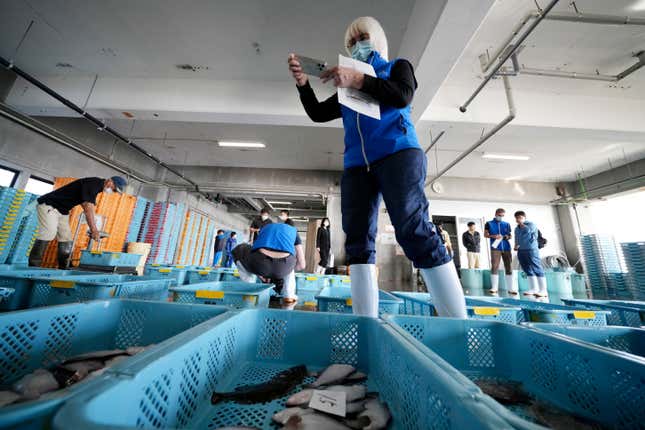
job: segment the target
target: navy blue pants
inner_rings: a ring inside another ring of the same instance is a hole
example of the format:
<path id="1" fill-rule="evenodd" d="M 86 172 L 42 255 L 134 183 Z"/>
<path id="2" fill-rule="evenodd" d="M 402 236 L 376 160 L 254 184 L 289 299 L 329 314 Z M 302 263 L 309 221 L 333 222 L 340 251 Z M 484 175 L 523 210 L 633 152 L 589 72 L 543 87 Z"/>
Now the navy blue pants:
<path id="1" fill-rule="evenodd" d="M 522 269 L 526 274 L 527 276 L 531 276 L 544 277 L 545 275 L 542 266 L 541 261 L 538 250 L 531 250 L 533 249 L 523 250 L 520 248 L 517 254 L 520 265 Z"/>
<path id="2" fill-rule="evenodd" d="M 382 196 L 394 229 L 397 241 L 403 249 L 406 255 L 417 268 L 430 268 L 444 264 L 452 260 L 429 218 L 429 204 L 424 191 L 424 185 L 426 177 L 426 156 L 420 149 L 407 149 L 389 156 L 370 165 L 369 173 L 366 167 L 349 168 L 344 171 L 341 184 L 341 204 L 343 229 L 346 235 L 345 247 L 348 265 L 357 264 L 375 264 L 375 241 L 377 233 L 378 210 Z"/>

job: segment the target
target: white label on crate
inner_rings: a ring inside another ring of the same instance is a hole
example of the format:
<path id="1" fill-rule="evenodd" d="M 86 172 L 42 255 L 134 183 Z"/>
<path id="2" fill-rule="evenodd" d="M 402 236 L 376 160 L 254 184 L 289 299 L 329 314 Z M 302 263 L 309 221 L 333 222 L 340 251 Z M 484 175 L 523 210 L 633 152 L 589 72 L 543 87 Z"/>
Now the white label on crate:
<path id="1" fill-rule="evenodd" d="M 346 416 L 346 392 L 323 390 L 314 390 L 309 406 L 310 408 L 343 417 Z"/>

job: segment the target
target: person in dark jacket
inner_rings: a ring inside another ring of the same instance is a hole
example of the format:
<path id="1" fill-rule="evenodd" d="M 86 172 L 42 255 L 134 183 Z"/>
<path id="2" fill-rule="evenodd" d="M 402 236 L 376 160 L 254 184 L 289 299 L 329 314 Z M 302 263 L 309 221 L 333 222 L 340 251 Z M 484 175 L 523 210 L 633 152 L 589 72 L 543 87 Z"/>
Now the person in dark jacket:
<path id="1" fill-rule="evenodd" d="M 233 252 L 232 254 L 233 249 L 237 246 L 236 232 L 231 232 L 229 237 L 226 241 L 224 262 L 223 266 L 227 268 L 231 267 L 234 261 Z"/>
<path id="2" fill-rule="evenodd" d="M 316 269 L 316 274 L 324 274 L 327 267 L 329 267 L 331 252 L 330 223 L 329 218 L 323 218 L 320 226 L 317 231 L 316 248 L 320 255 L 320 260 Z"/>
<path id="3" fill-rule="evenodd" d="M 250 231 L 250 243 L 252 244 L 257 238 L 259 232 L 261 228 L 273 222 L 270 217 L 271 209 L 267 207 L 263 207 L 260 212 L 260 216 L 254 219 L 251 224 L 249 229 Z"/>
<path id="4" fill-rule="evenodd" d="M 289 54 L 288 63 L 305 111 L 314 122 L 325 122 L 342 118 L 345 135 L 344 170 L 341 182 L 341 202 L 342 224 L 346 237 L 345 249 L 350 270 L 353 307 L 354 314 L 378 317 L 379 296 L 375 262 L 377 227 L 380 200 L 383 198 L 398 241 L 407 256 L 419 270 L 433 298 L 433 303 L 439 316 L 466 318 L 466 310 L 463 292 L 455 267 L 429 217 L 429 204 L 425 194 L 426 156 L 421 149 L 411 115 L 411 104 L 417 85 L 412 64 L 404 59 L 389 60 L 386 36 L 380 23 L 372 17 L 359 17 L 348 26 L 344 38 L 346 51 L 354 60 L 369 64 L 375 70 L 375 76 L 369 76 L 351 67 L 336 66 L 326 70 L 321 75 L 323 82 L 332 81 L 337 88 L 361 91 L 379 103 L 379 119 L 358 112 L 340 104 L 338 93 L 319 103 L 295 53 Z"/>
<path id="5" fill-rule="evenodd" d="M 220 229 L 217 232 L 214 248 L 214 255 L 213 266 L 217 266 L 221 265 L 222 261 L 223 252 L 225 248 L 226 244 L 226 239 L 224 231 Z"/>
<path id="6" fill-rule="evenodd" d="M 480 266 L 479 259 L 481 238 L 480 233 L 476 229 L 476 223 L 471 221 L 467 223 L 468 230 L 462 234 L 462 242 L 467 251 L 468 267 L 470 269 L 478 269 Z"/>

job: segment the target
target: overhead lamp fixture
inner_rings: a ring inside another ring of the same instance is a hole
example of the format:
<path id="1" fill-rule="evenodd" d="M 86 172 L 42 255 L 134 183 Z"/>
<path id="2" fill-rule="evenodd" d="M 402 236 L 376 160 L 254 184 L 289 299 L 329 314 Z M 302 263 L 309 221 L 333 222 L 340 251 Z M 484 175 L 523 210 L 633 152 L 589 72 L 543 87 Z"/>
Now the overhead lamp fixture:
<path id="1" fill-rule="evenodd" d="M 243 148 L 254 148 L 258 149 L 267 147 L 264 143 L 257 141 L 217 141 L 219 147 Z"/>
<path id="2" fill-rule="evenodd" d="M 268 203 L 272 205 L 290 205 L 294 204 L 292 202 L 284 201 L 265 201 Z"/>
<path id="3" fill-rule="evenodd" d="M 526 161 L 530 159 L 530 156 L 527 155 L 513 154 L 491 153 L 484 153 L 481 158 L 488 159 L 494 159 L 509 160 L 522 161 Z"/>
<path id="4" fill-rule="evenodd" d="M 637 0 L 636 2 L 631 5 L 630 10 L 635 11 L 645 11 L 645 0 Z"/>

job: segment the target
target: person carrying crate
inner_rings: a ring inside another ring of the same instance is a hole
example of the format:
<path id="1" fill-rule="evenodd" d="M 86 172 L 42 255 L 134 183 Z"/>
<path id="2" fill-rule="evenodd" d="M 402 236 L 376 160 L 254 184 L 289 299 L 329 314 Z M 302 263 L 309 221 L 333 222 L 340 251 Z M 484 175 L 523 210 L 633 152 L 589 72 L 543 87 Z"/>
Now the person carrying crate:
<path id="1" fill-rule="evenodd" d="M 39 228 L 37 237 L 29 256 L 29 265 L 37 267 L 41 266 L 44 253 L 50 241 L 56 238 L 58 242 L 58 251 L 57 256 L 59 268 L 65 268 L 73 247 L 72 236 L 69 220 L 69 213 L 72 208 L 80 204 L 82 206 L 92 239 L 98 241 L 100 235 L 94 219 L 96 199 L 97 195 L 101 192 L 111 193 L 116 192 L 122 193 L 128 182 L 124 178 L 116 176 L 107 179 L 92 177 L 79 179 L 38 198 L 37 212 Z"/>
<path id="2" fill-rule="evenodd" d="M 238 245 L 232 252 L 241 279 L 247 281 L 254 275 L 260 276 L 264 280 L 272 280 L 276 285 L 276 290 L 283 295 L 285 304 L 295 303 L 298 299 L 295 295 L 295 275 L 294 270 L 302 270 L 306 265 L 303 248 L 298 236 L 297 229 L 293 226 L 286 223 L 273 223 L 265 226 L 260 230 L 257 238 L 252 245 L 246 243 Z"/>

